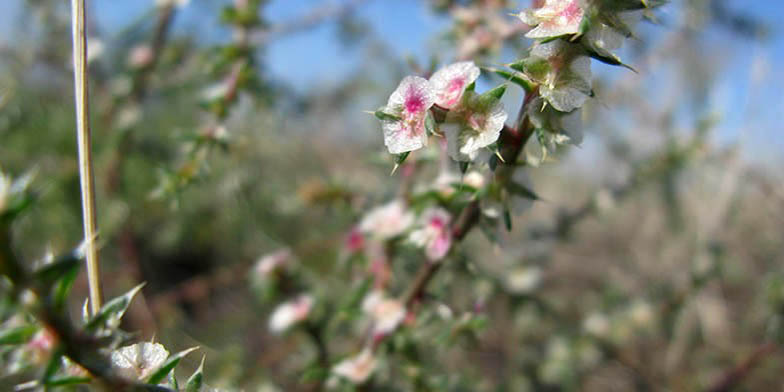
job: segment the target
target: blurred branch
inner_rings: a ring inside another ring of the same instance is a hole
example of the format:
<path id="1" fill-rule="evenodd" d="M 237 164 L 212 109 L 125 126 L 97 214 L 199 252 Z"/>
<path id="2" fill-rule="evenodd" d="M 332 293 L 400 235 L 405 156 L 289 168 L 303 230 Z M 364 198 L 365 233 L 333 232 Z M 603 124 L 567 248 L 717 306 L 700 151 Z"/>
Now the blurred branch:
<path id="1" fill-rule="evenodd" d="M 348 0 L 340 5 L 329 4 L 320 8 L 315 9 L 297 19 L 283 23 L 274 25 L 267 30 L 254 34 L 251 40 L 254 45 L 264 45 L 269 43 L 274 39 L 287 35 L 308 30 L 326 22 L 345 17 L 368 0 Z"/>
<path id="2" fill-rule="evenodd" d="M 732 390 L 740 384 L 751 372 L 756 367 L 761 364 L 763 360 L 778 350 L 779 346 L 774 343 L 764 343 L 759 346 L 750 354 L 735 366 L 726 370 L 721 378 L 712 386 L 706 389 L 706 392 L 727 392 Z"/>

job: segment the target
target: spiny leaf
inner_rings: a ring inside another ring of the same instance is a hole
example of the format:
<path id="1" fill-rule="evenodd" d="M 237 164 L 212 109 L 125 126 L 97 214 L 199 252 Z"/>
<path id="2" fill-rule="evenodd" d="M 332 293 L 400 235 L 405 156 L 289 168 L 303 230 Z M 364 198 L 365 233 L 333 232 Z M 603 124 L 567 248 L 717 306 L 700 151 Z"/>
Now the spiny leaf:
<path id="1" fill-rule="evenodd" d="M 396 155 L 395 160 L 395 164 L 390 174 L 391 175 L 393 175 L 402 163 L 406 160 L 410 153 L 410 151 L 406 152 Z"/>
<path id="2" fill-rule="evenodd" d="M 201 363 L 197 370 L 193 373 L 187 381 L 185 388 L 185 392 L 198 392 L 201 390 L 203 377 L 203 368 L 206 357 L 207 356 L 203 356 Z"/>
<path id="3" fill-rule="evenodd" d="M 484 93 L 480 97 L 480 99 L 486 100 L 491 100 L 495 101 L 500 100 L 503 96 L 506 90 L 506 84 L 502 84 Z"/>
<path id="4" fill-rule="evenodd" d="M 529 92 L 533 90 L 533 86 L 531 82 L 526 79 L 522 73 L 517 72 L 513 71 L 509 71 L 497 68 L 491 67 L 487 67 L 483 70 L 494 73 L 508 81 L 513 83 L 521 87 L 524 91 Z"/>
<path id="5" fill-rule="evenodd" d="M 512 223 L 511 214 L 508 208 L 509 207 L 505 207 L 503 213 L 503 217 L 505 226 L 508 232 L 511 232 L 512 228 Z"/>
<path id="6" fill-rule="evenodd" d="M 536 201 L 536 200 L 540 200 L 540 197 L 533 191 L 525 186 L 520 184 L 513 181 L 511 181 L 507 184 L 507 188 L 512 194 Z"/>
<path id="7" fill-rule="evenodd" d="M 66 254 L 57 257 L 52 263 L 46 264 L 41 267 L 34 272 L 34 278 L 39 284 L 48 286 L 52 284 L 69 273 L 79 268 L 84 255 L 82 251 L 77 248 Z"/>
<path id="8" fill-rule="evenodd" d="M 85 327 L 87 330 L 92 331 L 103 325 L 112 318 L 121 318 L 129 306 L 133 298 L 141 289 L 146 284 L 143 283 L 133 288 L 123 295 L 115 298 L 104 304 L 98 312 L 88 322 Z"/>
<path id="9" fill-rule="evenodd" d="M 470 164 L 471 163 L 466 161 L 462 161 L 460 162 L 459 163 L 459 167 L 462 174 L 465 174 L 467 171 Z"/>
<path id="10" fill-rule="evenodd" d="M 159 383 L 166 378 L 167 375 L 174 369 L 184 356 L 197 349 L 199 347 L 194 347 L 182 351 L 169 357 L 164 364 L 149 377 L 147 381 L 148 384 L 152 384 L 154 385 Z"/>
<path id="11" fill-rule="evenodd" d="M 83 384 L 87 384 L 91 382 L 91 380 L 89 377 L 79 376 L 65 376 L 67 377 L 62 377 L 48 380 L 44 385 L 48 387 L 58 387 L 76 385 Z"/>
<path id="12" fill-rule="evenodd" d="M 0 331 L 0 345 L 15 345 L 25 343 L 34 335 L 38 328 L 33 325 L 27 325 Z"/>
<path id="13" fill-rule="evenodd" d="M 399 116 L 385 112 L 384 113 L 383 108 L 382 108 L 375 111 L 374 114 L 377 119 L 381 121 L 400 121 L 401 119 Z"/>

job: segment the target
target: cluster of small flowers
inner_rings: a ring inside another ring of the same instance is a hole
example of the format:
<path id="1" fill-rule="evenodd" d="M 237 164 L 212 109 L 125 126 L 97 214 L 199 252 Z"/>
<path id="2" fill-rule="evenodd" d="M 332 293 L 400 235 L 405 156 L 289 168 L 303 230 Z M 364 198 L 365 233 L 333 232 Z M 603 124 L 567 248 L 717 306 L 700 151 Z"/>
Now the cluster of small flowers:
<path id="1" fill-rule="evenodd" d="M 515 36 L 522 28 L 520 23 L 505 17 L 504 10 L 508 8 L 510 1 L 502 0 L 490 0 L 464 5 L 457 5 L 449 8 L 449 12 L 456 23 L 454 28 L 451 32 L 457 43 L 457 58 L 466 59 L 471 58 L 478 54 L 494 53 L 499 51 L 503 45 L 504 41 Z"/>
<path id="2" fill-rule="evenodd" d="M 401 154 L 417 150 L 427 145 L 429 133 L 438 134 L 435 110 L 447 113 L 439 118 L 447 143 L 450 156 L 457 161 L 469 161 L 476 158 L 480 150 L 497 142 L 507 117 L 500 99 L 503 90 L 493 90 L 481 95 L 474 92 L 474 84 L 480 74 L 480 70 L 472 61 L 454 63 L 439 70 L 428 79 L 416 76 L 409 76 L 403 79 L 396 90 L 391 95 L 386 106 L 376 113 L 382 120 L 385 144 L 391 154 Z"/>
<path id="3" fill-rule="evenodd" d="M 521 118 L 525 118 L 528 129 L 517 129 L 512 132 L 530 132 L 543 149 L 542 160 L 548 151 L 564 143 L 580 144 L 581 138 L 578 128 L 579 110 L 593 94 L 591 83 L 591 57 L 610 64 L 625 66 L 612 51 L 620 47 L 623 38 L 631 34 L 627 24 L 629 16 L 650 6 L 646 0 L 626 0 L 614 2 L 583 0 L 534 0 L 532 8 L 517 15 L 524 24 L 531 26 L 526 36 L 537 41 L 524 59 L 508 65 L 511 71 L 495 72 L 522 86 L 529 93 Z M 428 79 L 417 76 L 406 76 L 389 98 L 386 106 L 375 112 L 382 124 L 384 143 L 391 154 L 396 154 L 400 163 L 411 152 L 427 146 L 431 135 L 445 138 L 446 154 L 463 167 L 468 163 L 487 163 L 494 152 L 500 159 L 501 135 L 508 116 L 500 100 L 506 88 L 502 85 L 483 94 L 475 93 L 475 83 L 482 72 L 472 61 L 453 63 L 438 70 Z M 399 199 L 370 211 L 349 235 L 347 246 L 351 251 L 368 250 L 370 258 L 385 257 L 375 244 L 405 237 L 410 243 L 423 248 L 428 262 L 437 262 L 446 256 L 453 243 L 450 213 L 441 207 L 409 208 Z M 373 337 L 382 337 L 394 331 L 408 317 L 405 305 L 384 295 L 383 286 L 388 277 L 380 278 L 375 289 L 364 301 L 363 308 L 373 319 Z M 509 192 L 509 197 L 482 200 L 483 214 L 498 219 L 502 212 L 492 204 L 503 200 L 506 210 L 513 204 L 526 205 L 538 198 L 531 190 L 526 171 L 514 170 L 503 185 Z M 347 358 L 332 369 L 335 374 L 356 384 L 365 382 L 379 364 L 371 349 L 366 349 L 353 357 Z M 465 174 L 462 180 L 443 168 L 434 184 L 440 194 L 453 192 L 455 182 L 481 189 L 489 182 L 481 172 L 472 171 Z M 535 289 L 541 281 L 541 270 L 533 267 L 508 275 L 505 283 L 510 291 L 525 294 Z M 478 10 L 458 9 L 454 12 L 462 12 L 464 24 L 470 25 Z M 377 262 L 371 262 L 371 273 L 377 271 Z M 516 194 L 522 200 L 519 204 L 513 201 Z"/>

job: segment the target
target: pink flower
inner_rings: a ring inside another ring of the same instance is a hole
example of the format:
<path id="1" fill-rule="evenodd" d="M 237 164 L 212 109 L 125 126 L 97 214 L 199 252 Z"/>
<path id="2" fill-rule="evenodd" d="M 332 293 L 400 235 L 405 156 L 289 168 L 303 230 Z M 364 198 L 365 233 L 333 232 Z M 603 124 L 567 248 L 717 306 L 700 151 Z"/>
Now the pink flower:
<path id="1" fill-rule="evenodd" d="M 153 49 L 148 45 L 144 44 L 142 45 L 138 45 L 132 48 L 129 54 L 128 61 L 129 66 L 133 68 L 143 68 L 151 64 L 154 59 L 154 54 Z"/>
<path id="2" fill-rule="evenodd" d="M 423 147 L 427 144 L 427 134 L 425 126 L 425 119 L 429 110 L 435 102 L 435 95 L 429 81 L 420 77 L 408 76 L 402 80 L 400 84 L 390 97 L 386 106 L 382 111 L 395 119 L 383 120 L 384 141 L 390 153 L 397 154 L 416 150 Z"/>
<path id="3" fill-rule="evenodd" d="M 363 301 L 361 308 L 373 318 L 373 335 L 376 337 L 384 336 L 394 331 L 405 318 L 407 312 L 403 303 L 394 299 L 386 298 L 382 290 L 374 290 L 367 295 Z"/>
<path id="4" fill-rule="evenodd" d="M 369 349 L 364 349 L 361 353 L 353 357 L 345 359 L 337 364 L 332 370 L 333 373 L 350 381 L 355 384 L 360 384 L 365 382 L 370 376 L 377 366 L 377 360 Z"/>
<path id="5" fill-rule="evenodd" d="M 270 331 L 274 333 L 281 333 L 288 329 L 292 326 L 306 319 L 310 313 L 314 301 L 311 295 L 303 294 L 293 300 L 283 303 L 277 307 L 270 318 L 269 325 Z"/>
<path id="6" fill-rule="evenodd" d="M 471 61 L 465 61 L 452 64 L 441 69 L 434 73 L 429 80 L 435 92 L 435 103 L 443 108 L 450 109 L 459 104 L 466 87 L 477 80 L 480 74 L 480 69 Z"/>
<path id="7" fill-rule="evenodd" d="M 401 234 L 409 228 L 413 222 L 414 218 L 412 214 L 406 210 L 404 203 L 400 200 L 394 200 L 386 205 L 374 208 L 361 221 L 358 227 L 361 232 L 369 234 L 377 240 L 386 240 L 397 236 Z"/>
<path id="8" fill-rule="evenodd" d="M 292 252 L 287 248 L 285 248 L 263 256 L 255 263 L 254 271 L 257 278 L 262 279 L 266 278 L 283 268 L 292 260 Z"/>
<path id="9" fill-rule="evenodd" d="M 345 248 L 351 253 L 355 253 L 361 250 L 364 246 L 365 241 L 362 233 L 358 227 L 354 227 L 348 234 L 345 239 Z"/>
<path id="10" fill-rule="evenodd" d="M 450 226 L 451 217 L 448 212 L 440 208 L 431 208 L 422 213 L 421 220 L 422 228 L 411 233 L 410 240 L 417 245 L 425 248 L 425 254 L 428 260 L 435 262 L 440 260 L 445 257 L 451 247 L 452 237 Z"/>
<path id="11" fill-rule="evenodd" d="M 538 0 L 534 2 L 532 9 L 524 11 L 519 14 L 520 19 L 525 23 L 531 26 L 537 26 L 525 35 L 529 38 L 546 38 L 579 33 L 581 24 L 585 13 L 580 0 Z"/>

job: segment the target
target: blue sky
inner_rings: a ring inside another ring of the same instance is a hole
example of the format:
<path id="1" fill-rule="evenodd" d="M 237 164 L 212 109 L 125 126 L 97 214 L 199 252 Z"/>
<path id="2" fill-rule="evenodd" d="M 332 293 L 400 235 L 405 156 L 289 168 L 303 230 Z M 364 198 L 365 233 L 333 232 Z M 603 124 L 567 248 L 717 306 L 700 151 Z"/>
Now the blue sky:
<path id="1" fill-rule="evenodd" d="M 732 0 L 727 2 L 732 9 L 741 9 L 766 22 L 773 30 L 770 38 L 762 44 L 734 36 L 715 28 L 710 30 L 705 43 L 707 48 L 722 48 L 727 54 L 722 72 L 710 94 L 718 110 L 725 112 L 720 137 L 727 141 L 737 140 L 741 129 L 746 129 L 747 149 L 753 151 L 752 158 L 767 160 L 772 156 L 779 157 L 784 150 L 784 127 L 780 117 L 784 110 L 784 66 L 784 41 L 779 23 L 784 14 L 784 2 L 775 0 Z M 284 80 L 300 90 L 306 90 L 311 87 L 328 87 L 351 75 L 352 71 L 359 61 L 360 53 L 346 49 L 337 41 L 335 25 L 326 24 L 311 30 L 291 35 L 276 41 L 268 47 L 264 57 L 268 71 L 274 78 Z M 376 36 L 385 38 L 389 47 L 397 57 L 411 55 L 423 61 L 427 60 L 430 41 L 435 34 L 445 29 L 447 21 L 431 12 L 422 0 L 370 0 L 367 4 L 360 8 L 359 15 L 372 23 Z M 175 32 L 179 34 L 203 34 L 217 40 L 227 33 L 214 22 L 217 16 L 213 15 L 220 0 L 191 0 L 192 5 L 185 8 L 176 21 Z M 142 16 L 153 4 L 155 0 L 92 0 L 92 8 L 102 29 L 108 32 Z M 346 0 L 272 0 L 266 9 L 265 17 L 272 23 L 279 23 L 296 18 L 314 7 L 340 3 Z M 0 0 L 0 44 L 8 36 L 21 0 Z M 766 72 L 763 83 L 751 86 L 748 69 L 753 66 Z M 529 1 L 523 0 L 518 3 L 523 8 Z"/>

